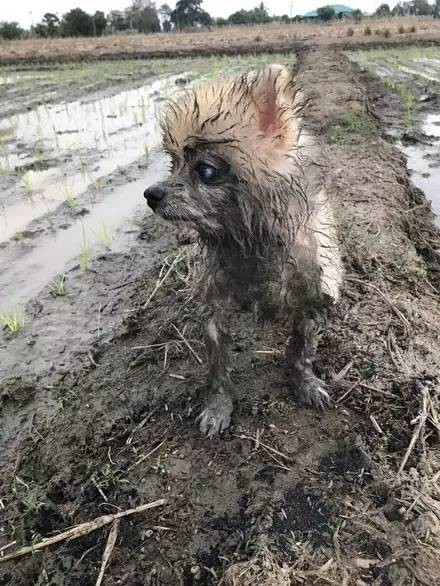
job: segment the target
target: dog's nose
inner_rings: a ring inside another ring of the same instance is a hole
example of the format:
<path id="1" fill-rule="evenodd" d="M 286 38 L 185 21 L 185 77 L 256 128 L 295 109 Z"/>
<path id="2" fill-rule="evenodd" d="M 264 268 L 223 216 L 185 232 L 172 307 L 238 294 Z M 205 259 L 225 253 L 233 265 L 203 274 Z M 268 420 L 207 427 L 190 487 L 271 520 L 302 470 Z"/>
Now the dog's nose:
<path id="1" fill-rule="evenodd" d="M 144 196 L 147 200 L 148 205 L 154 210 L 157 208 L 160 203 L 164 198 L 166 194 L 165 190 L 161 186 L 155 185 L 145 189 Z"/>

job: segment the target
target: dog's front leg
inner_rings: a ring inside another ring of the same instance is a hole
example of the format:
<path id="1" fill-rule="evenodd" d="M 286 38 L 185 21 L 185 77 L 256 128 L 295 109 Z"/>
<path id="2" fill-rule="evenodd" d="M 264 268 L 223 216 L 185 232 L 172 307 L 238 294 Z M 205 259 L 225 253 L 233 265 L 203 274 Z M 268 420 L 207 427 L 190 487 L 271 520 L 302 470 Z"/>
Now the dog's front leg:
<path id="1" fill-rule="evenodd" d="M 209 392 L 207 401 L 204 409 L 198 418 L 201 432 L 211 438 L 229 428 L 233 407 L 233 403 L 231 395 L 232 389 L 228 365 L 230 341 L 231 339 L 223 309 L 217 303 L 208 309 L 206 317 L 205 336 L 209 368 L 208 376 Z"/>
<path id="2" fill-rule="evenodd" d="M 313 370 L 313 363 L 315 356 L 320 333 L 326 321 L 327 315 L 327 307 L 320 307 L 319 309 L 306 311 L 300 319 L 295 321 L 293 326 L 293 330 L 288 343 L 287 356 L 294 375 L 295 395 L 299 401 L 317 408 L 321 409 L 327 406 L 332 402 L 325 383 L 319 378 L 315 374 Z"/>

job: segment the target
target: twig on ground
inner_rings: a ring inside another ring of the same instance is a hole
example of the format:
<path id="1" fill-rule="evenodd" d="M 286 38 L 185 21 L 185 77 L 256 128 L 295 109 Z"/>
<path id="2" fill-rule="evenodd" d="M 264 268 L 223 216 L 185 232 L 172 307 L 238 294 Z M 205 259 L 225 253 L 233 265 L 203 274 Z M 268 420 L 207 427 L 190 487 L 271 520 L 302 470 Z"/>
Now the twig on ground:
<path id="1" fill-rule="evenodd" d="M 202 365 L 203 363 L 202 359 L 201 359 L 192 347 L 188 341 L 180 331 L 174 324 L 171 324 L 174 329 L 178 335 L 188 348 L 191 353 L 198 363 L 198 364 Z"/>
<path id="2" fill-rule="evenodd" d="M 339 533 L 341 526 L 338 526 L 333 534 L 333 542 L 335 554 L 336 559 L 339 567 L 342 573 L 342 579 L 341 586 L 348 586 L 349 581 L 349 577 L 347 569 L 344 563 L 339 540 Z"/>
<path id="3" fill-rule="evenodd" d="M 147 453 L 142 456 L 134 463 L 127 469 L 127 473 L 133 469 L 153 454 L 160 449 L 165 442 L 165 440 L 161 442 L 154 448 Z"/>
<path id="4" fill-rule="evenodd" d="M 358 379 L 354 384 L 350 386 L 348 390 L 340 397 L 336 400 L 336 404 L 338 404 L 342 402 L 359 384 L 359 383 Z"/>
<path id="5" fill-rule="evenodd" d="M 385 433 L 383 431 L 376 419 L 371 413 L 369 417 L 371 421 L 373 426 L 378 433 L 382 435 Z"/>
<path id="6" fill-rule="evenodd" d="M 258 437 L 254 437 L 245 435 L 233 434 L 235 438 L 236 437 L 240 439 L 245 439 L 254 442 L 256 442 L 264 448 L 290 462 L 294 461 L 291 457 L 262 442 L 261 441 Z"/>
<path id="7" fill-rule="evenodd" d="M 419 421 L 411 439 L 410 443 L 406 451 L 398 471 L 398 475 L 403 471 L 410 456 L 414 448 L 421 433 L 425 426 L 428 415 L 428 406 L 429 392 L 425 387 L 422 391 L 423 400 L 422 401 L 422 407 L 418 417 Z"/>
<path id="8" fill-rule="evenodd" d="M 105 549 L 103 554 L 100 571 L 95 586 L 101 586 L 103 579 L 105 570 L 113 550 L 117 538 L 120 519 L 114 521 L 109 533 Z"/>
<path id="9" fill-rule="evenodd" d="M 159 278 L 154 289 L 148 298 L 143 307 L 143 309 L 146 309 L 158 291 L 171 273 L 176 264 L 183 258 L 182 252 L 179 252 L 175 257 L 172 262 L 168 269 L 162 277 L 163 270 L 165 266 L 165 263 L 160 272 Z"/>
<path id="10" fill-rule="evenodd" d="M 336 372 L 332 378 L 333 382 L 340 382 L 348 373 L 352 367 L 353 365 L 353 361 L 349 361 L 337 374 Z"/>
<path id="11" fill-rule="evenodd" d="M 165 504 L 165 499 L 159 499 L 159 500 L 139 506 L 135 508 L 113 514 L 100 516 L 91 521 L 80 524 L 54 536 L 49 537 L 29 546 L 25 546 L 10 554 L 0 558 L 0 563 L 8 561 L 43 549 L 60 542 L 73 540 L 88 534 L 104 526 L 124 517 L 143 512 L 150 509 L 159 507 Z"/>
<path id="12" fill-rule="evenodd" d="M 404 315 L 397 307 L 388 296 L 375 285 L 373 283 L 352 277 L 346 277 L 349 281 L 372 288 L 374 290 L 384 299 L 391 309 L 396 315 L 404 323 L 405 327 L 410 329 L 411 325 L 409 321 Z"/>

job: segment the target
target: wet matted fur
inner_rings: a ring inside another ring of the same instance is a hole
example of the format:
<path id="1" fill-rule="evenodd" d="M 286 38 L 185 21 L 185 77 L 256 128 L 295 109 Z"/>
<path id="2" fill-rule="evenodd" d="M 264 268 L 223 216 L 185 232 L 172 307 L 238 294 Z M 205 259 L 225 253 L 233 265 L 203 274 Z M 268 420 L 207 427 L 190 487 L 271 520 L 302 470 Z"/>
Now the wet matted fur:
<path id="1" fill-rule="evenodd" d="M 234 303 L 253 311 L 258 318 L 289 320 L 291 332 L 287 355 L 292 374 L 292 387 L 300 401 L 320 407 L 329 403 L 330 398 L 324 384 L 313 372 L 312 365 L 319 333 L 329 306 L 337 299 L 342 272 L 330 204 L 323 189 L 319 151 L 303 122 L 304 100 L 291 72 L 279 65 L 271 65 L 258 72 L 201 86 L 185 93 L 165 107 L 161 119 L 164 149 L 170 157 L 172 166 L 169 178 L 144 192 L 151 208 L 164 219 L 195 230 L 198 234 L 205 261 L 205 268 L 199 292 L 203 299 L 209 367 L 210 392 L 205 409 L 199 417 L 202 432 L 211 437 L 229 427 L 233 404 L 233 389 L 228 366 L 228 312 Z"/>

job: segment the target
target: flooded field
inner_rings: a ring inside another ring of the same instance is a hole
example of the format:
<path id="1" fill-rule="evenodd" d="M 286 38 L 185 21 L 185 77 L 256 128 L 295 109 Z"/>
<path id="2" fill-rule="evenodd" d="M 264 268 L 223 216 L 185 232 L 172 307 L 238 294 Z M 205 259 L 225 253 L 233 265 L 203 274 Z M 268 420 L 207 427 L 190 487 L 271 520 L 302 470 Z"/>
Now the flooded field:
<path id="1" fill-rule="evenodd" d="M 380 77 L 384 85 L 399 95 L 402 107 L 400 117 L 396 117 L 396 112 L 390 112 L 388 132 L 399 139 L 399 146 L 408 158 L 408 166 L 413 184 L 423 191 L 427 199 L 431 201 L 434 212 L 440 217 L 440 47 L 412 47 L 409 48 L 377 49 L 351 53 L 350 58 Z"/>

